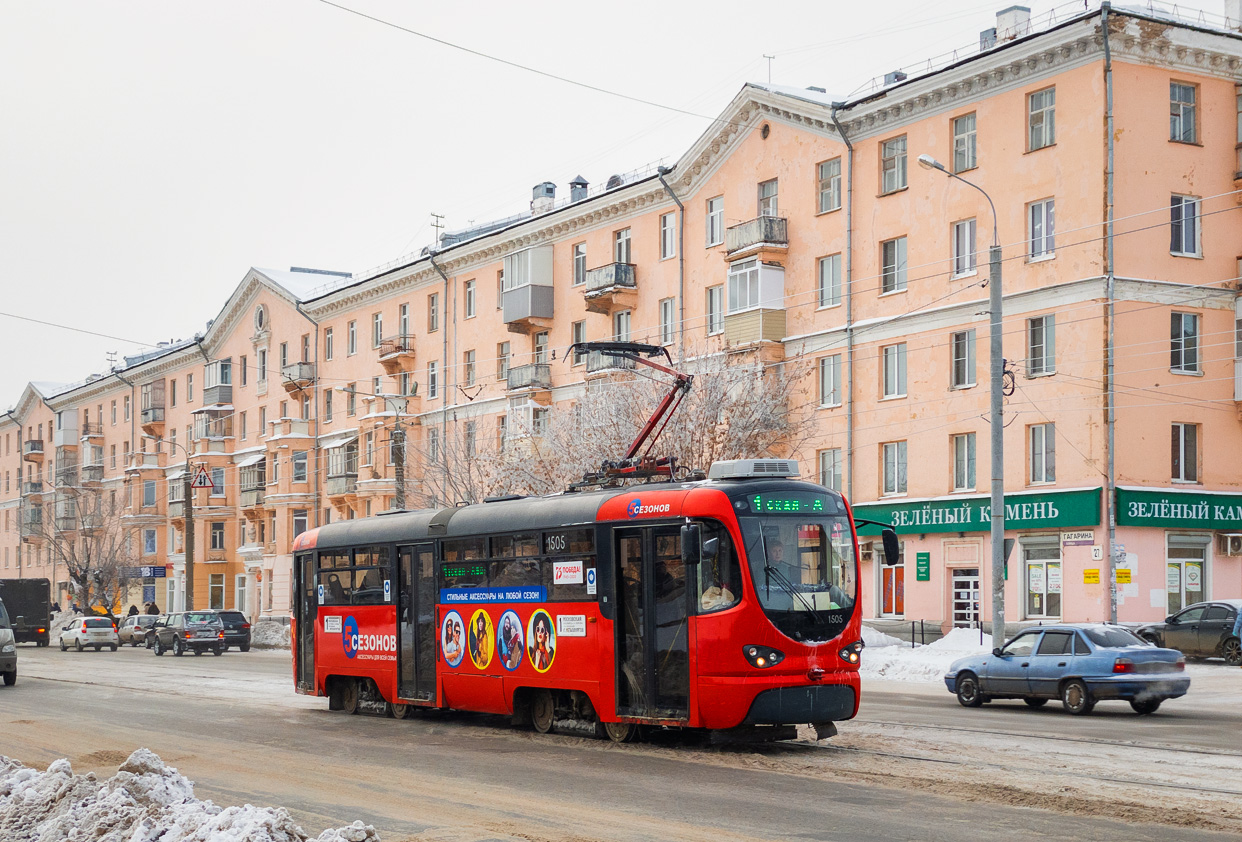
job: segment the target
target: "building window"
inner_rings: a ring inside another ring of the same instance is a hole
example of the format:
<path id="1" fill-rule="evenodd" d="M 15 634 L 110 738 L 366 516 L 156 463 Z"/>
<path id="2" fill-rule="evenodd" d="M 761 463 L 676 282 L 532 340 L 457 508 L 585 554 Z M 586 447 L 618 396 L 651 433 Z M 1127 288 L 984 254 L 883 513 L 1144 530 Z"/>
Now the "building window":
<path id="1" fill-rule="evenodd" d="M 629 264 L 632 262 L 631 245 L 631 232 L 629 228 L 625 228 L 614 233 L 614 263 Z"/>
<path id="2" fill-rule="evenodd" d="M 1050 422 L 1041 424 L 1029 426 L 1030 480 L 1031 484 L 1055 482 L 1055 425 Z"/>
<path id="3" fill-rule="evenodd" d="M 818 362 L 819 374 L 819 405 L 826 407 L 840 406 L 841 402 L 841 354 L 836 354 L 820 358 Z"/>
<path id="4" fill-rule="evenodd" d="M 464 352 L 463 363 L 463 378 L 467 387 L 471 387 L 475 385 L 476 375 L 476 352 L 472 350 Z"/>
<path id="5" fill-rule="evenodd" d="M 1189 536 L 1169 535 L 1166 560 L 1166 587 L 1167 609 L 1170 614 L 1177 613 L 1189 604 L 1203 601 L 1205 590 L 1204 576 L 1207 566 L 1208 539 L 1200 536 Z M 1181 617 L 1181 622 L 1191 622 L 1193 617 Z"/>
<path id="6" fill-rule="evenodd" d="M 476 317 L 476 284 L 475 280 L 467 280 L 464 284 L 464 318 L 469 319 Z"/>
<path id="7" fill-rule="evenodd" d="M 631 331 L 631 310 L 624 310 L 616 313 L 613 318 L 613 323 L 614 341 L 625 342 L 630 341 Z"/>
<path id="8" fill-rule="evenodd" d="M 541 331 L 534 334 L 534 363 L 546 366 L 549 362 L 549 335 L 547 331 Z"/>
<path id="9" fill-rule="evenodd" d="M 660 251 L 661 259 L 673 258 L 676 254 L 676 238 L 675 213 L 671 212 L 660 216 Z"/>
<path id="10" fill-rule="evenodd" d="M 958 173 L 975 168 L 977 164 L 976 129 L 976 115 L 973 113 L 953 119 L 954 149 L 954 172 Z"/>
<path id="11" fill-rule="evenodd" d="M 954 491 L 960 491 L 974 490 L 976 482 L 976 433 L 971 433 L 953 435 L 954 473 Z"/>
<path id="12" fill-rule="evenodd" d="M 1026 585 L 1025 615 L 1029 618 L 1056 618 L 1061 616 L 1062 572 L 1060 547 L 1053 543 L 1024 541 L 1022 550 Z"/>
<path id="13" fill-rule="evenodd" d="M 906 363 L 907 343 L 900 343 L 882 348 L 883 374 L 882 381 L 884 398 L 902 397 L 906 395 L 907 374 Z"/>
<path id="14" fill-rule="evenodd" d="M 728 312 L 734 313 L 759 306 L 759 264 L 757 259 L 750 259 L 730 264 L 727 277 L 728 287 Z"/>
<path id="15" fill-rule="evenodd" d="M 659 305 L 660 323 L 660 342 L 664 345 L 673 344 L 675 337 L 676 318 L 675 313 L 675 299 L 671 298 L 660 299 Z"/>
<path id="16" fill-rule="evenodd" d="M 497 379 L 503 381 L 507 380 L 511 349 L 510 342 L 507 341 L 497 344 Z"/>
<path id="17" fill-rule="evenodd" d="M 434 293 L 428 296 L 428 332 L 431 333 L 438 331 L 440 318 L 439 297 L 439 293 Z"/>
<path id="18" fill-rule="evenodd" d="M 248 357 L 245 355 L 240 355 L 239 362 L 240 385 L 244 388 L 247 384 L 248 380 Z"/>
<path id="19" fill-rule="evenodd" d="M 1170 203 L 1171 223 L 1170 229 L 1171 233 L 1170 252 L 1175 255 L 1197 257 L 1201 256 L 1199 235 L 1200 227 L 1199 198 L 1191 196 L 1172 195 Z"/>
<path id="20" fill-rule="evenodd" d="M 324 421 L 330 423 L 333 419 L 333 393 L 331 389 L 324 390 Z M 243 439 L 244 437 L 244 428 L 243 430 Z"/>
<path id="21" fill-rule="evenodd" d="M 308 451 L 295 451 L 292 455 L 292 482 L 306 482 L 308 473 Z"/>
<path id="22" fill-rule="evenodd" d="M 281 371 L 289 365 L 288 342 L 282 342 L 279 346 L 279 362 Z M 187 377 L 187 401 L 192 401 L 192 377 Z"/>
<path id="23" fill-rule="evenodd" d="M 724 232 L 724 222 L 723 218 L 724 202 L 722 195 L 707 200 L 706 207 L 706 246 L 710 247 L 723 244 Z"/>
<path id="24" fill-rule="evenodd" d="M 143 529 L 143 555 L 154 555 L 157 550 L 157 534 L 155 529 Z"/>
<path id="25" fill-rule="evenodd" d="M 841 254 L 839 253 L 820 258 L 818 262 L 818 278 L 817 282 L 818 290 L 817 301 L 820 308 L 835 306 L 841 304 Z"/>
<path id="26" fill-rule="evenodd" d="M 1055 208 L 1053 198 L 1032 203 L 1028 206 L 1029 258 L 1034 259 L 1053 256 L 1055 249 Z"/>
<path id="27" fill-rule="evenodd" d="M 1170 140 L 1178 142 L 1193 144 L 1197 142 L 1196 119 L 1196 86 L 1182 83 L 1170 82 Z"/>
<path id="28" fill-rule="evenodd" d="M 1172 479 L 1176 482 L 1198 482 L 1197 462 L 1198 456 L 1198 425 L 1182 423 L 1173 423 L 1172 428 Z"/>
<path id="29" fill-rule="evenodd" d="M 953 224 L 953 248 L 952 259 L 954 276 L 962 276 L 972 274 L 976 271 L 977 265 L 976 232 L 976 219 L 969 219 Z"/>
<path id="30" fill-rule="evenodd" d="M 465 423 L 464 442 L 465 457 L 468 459 L 474 459 L 477 454 L 477 422 L 472 420 Z"/>
<path id="31" fill-rule="evenodd" d="M 820 451 L 818 455 L 819 475 L 819 481 L 821 485 L 836 491 L 842 491 L 842 457 L 840 447 Z"/>
<path id="32" fill-rule="evenodd" d="M 372 348 L 379 348 L 383 338 L 383 318 L 382 313 L 375 313 L 372 318 L 373 322 L 372 339 Z"/>
<path id="33" fill-rule="evenodd" d="M 887 194 L 907 188 L 906 137 L 904 135 L 881 143 L 881 194 Z"/>
<path id="34" fill-rule="evenodd" d="M 296 537 L 308 530 L 308 511 L 303 509 L 298 509 L 292 511 L 293 529 L 293 537 Z"/>
<path id="35" fill-rule="evenodd" d="M 976 338 L 975 329 L 965 331 L 953 332 L 951 339 L 951 388 L 964 388 L 976 386 Z"/>
<path id="36" fill-rule="evenodd" d="M 210 469 L 210 476 L 212 484 L 210 492 L 210 496 L 225 496 L 225 472 L 223 467 L 214 467 Z"/>
<path id="37" fill-rule="evenodd" d="M 247 413 L 243 411 L 239 415 L 239 438 L 243 440 L 247 438 Z M 327 420 L 330 420 L 330 399 L 331 393 L 329 390 L 326 394 L 326 404 L 329 410 Z"/>
<path id="38" fill-rule="evenodd" d="M 1173 312 L 1171 316 L 1171 371 L 1178 373 L 1199 373 L 1199 316 L 1195 314 Z"/>
<path id="39" fill-rule="evenodd" d="M 440 433 L 439 429 L 433 427 L 428 429 L 427 442 L 427 455 L 429 463 L 438 463 L 440 455 Z"/>
<path id="40" fill-rule="evenodd" d="M 428 363 L 428 398 L 433 399 L 438 397 L 438 361 L 432 361 Z"/>
<path id="41" fill-rule="evenodd" d="M 143 485 L 142 508 L 148 508 L 156 505 L 156 492 L 157 484 L 155 480 L 144 480 Z"/>
<path id="42" fill-rule="evenodd" d="M 819 197 L 818 212 L 823 213 L 836 210 L 841 207 L 841 158 L 835 158 L 818 164 L 818 193 Z"/>
<path id="43" fill-rule="evenodd" d="M 885 443 L 882 446 L 883 465 L 882 476 L 883 483 L 882 494 L 887 495 L 905 494 L 907 490 L 907 441 Z"/>
<path id="44" fill-rule="evenodd" d="M 777 217 L 779 212 L 778 199 L 778 179 L 773 179 L 758 184 L 758 216 Z"/>
<path id="45" fill-rule="evenodd" d="M 724 285 L 716 285 L 706 289 L 707 335 L 713 335 L 723 333 L 724 301 Z"/>
<path id="46" fill-rule="evenodd" d="M 882 242 L 881 246 L 882 256 L 881 294 L 901 291 L 907 289 L 907 241 L 905 236 Z"/>
<path id="47" fill-rule="evenodd" d="M 1033 151 L 1055 144 L 1055 88 L 1049 88 L 1028 95 L 1028 151 Z"/>
<path id="48" fill-rule="evenodd" d="M 212 521 L 210 527 L 210 548 L 213 550 L 223 550 L 226 548 L 225 543 L 225 522 L 221 521 Z"/>
<path id="49" fill-rule="evenodd" d="M 572 284 L 576 286 L 584 284 L 587 269 L 586 260 L 586 243 L 577 243 L 572 246 Z"/>
<path id="50" fill-rule="evenodd" d="M 1055 373 L 1055 316 L 1051 314 L 1027 320 L 1027 376 L 1041 376 Z"/>
<path id="51" fill-rule="evenodd" d="M 356 321 L 350 320 L 347 325 L 347 355 L 354 355 L 357 351 L 357 334 Z"/>
<path id="52" fill-rule="evenodd" d="M 356 413 L 356 408 L 357 386 L 356 382 L 346 385 L 347 403 L 346 407 L 347 415 L 353 417 Z"/>
<path id="53" fill-rule="evenodd" d="M 110 406 L 110 413 L 111 425 L 115 426 L 117 422 L 117 404 L 115 400 L 112 400 Z"/>
<path id="54" fill-rule="evenodd" d="M 585 321 L 577 321 L 572 323 L 571 328 L 571 336 L 574 347 L 573 356 L 573 365 L 581 365 L 587 357 L 587 353 L 576 346 L 586 341 L 585 336 Z"/>

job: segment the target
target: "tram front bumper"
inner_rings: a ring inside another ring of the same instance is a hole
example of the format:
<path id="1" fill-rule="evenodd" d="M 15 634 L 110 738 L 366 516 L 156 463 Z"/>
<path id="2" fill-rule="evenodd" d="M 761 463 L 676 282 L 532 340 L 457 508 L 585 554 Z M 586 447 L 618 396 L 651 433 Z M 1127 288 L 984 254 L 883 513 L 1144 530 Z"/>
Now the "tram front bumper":
<path id="1" fill-rule="evenodd" d="M 853 686 L 829 684 L 807 686 L 774 688 L 762 691 L 755 698 L 743 723 L 749 725 L 819 723 L 849 719 L 853 717 L 856 707 L 857 697 Z"/>
<path id="2" fill-rule="evenodd" d="M 712 729 L 727 729 L 743 725 L 802 724 L 849 720 L 857 713 L 860 683 L 857 672 L 828 673 L 824 680 L 808 685 L 805 675 L 766 675 L 763 684 L 757 684 L 756 676 L 700 676 L 698 705 L 700 716 L 697 726 Z"/>

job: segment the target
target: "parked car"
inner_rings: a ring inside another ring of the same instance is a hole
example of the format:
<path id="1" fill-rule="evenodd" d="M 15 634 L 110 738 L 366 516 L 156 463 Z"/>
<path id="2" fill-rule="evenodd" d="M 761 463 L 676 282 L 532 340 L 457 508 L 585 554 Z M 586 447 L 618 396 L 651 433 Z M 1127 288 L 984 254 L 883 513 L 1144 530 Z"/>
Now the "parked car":
<path id="1" fill-rule="evenodd" d="M 118 650 L 119 640 L 116 627 L 112 620 L 106 617 L 77 617 L 62 625 L 59 632 L 59 643 L 61 651 L 66 651 L 71 645 L 79 652 L 91 646 L 97 651 L 101 651 L 105 646 L 114 651 Z"/>
<path id="2" fill-rule="evenodd" d="M 125 617 L 118 630 L 119 643 L 128 644 L 135 647 L 146 642 L 147 633 L 157 618 L 153 615 L 133 615 Z"/>
<path id="3" fill-rule="evenodd" d="M 956 660 L 943 678 L 947 688 L 966 707 L 976 707 L 994 699 L 1019 698 L 1036 709 L 1051 699 L 1060 699 L 1067 712 L 1078 715 L 1089 713 L 1098 701 L 1112 699 L 1126 700 L 1138 714 L 1153 714 L 1164 700 L 1185 695 L 1191 680 L 1184 674 L 1185 660 L 1180 651 L 1152 646 L 1124 627 L 1104 624 L 1067 624 L 1026 629 L 990 654 L 970 656 Z"/>
<path id="4" fill-rule="evenodd" d="M 248 652 L 251 646 L 251 624 L 240 610 L 220 610 L 216 612 L 223 623 L 224 628 L 226 647 L 236 646 L 242 652 Z"/>
<path id="5" fill-rule="evenodd" d="M 1143 625 L 1136 629 L 1136 634 L 1155 645 L 1175 649 L 1190 657 L 1205 658 L 1220 657 L 1233 666 L 1242 665 L 1242 644 L 1232 631 L 1239 610 L 1242 610 L 1242 600 L 1235 599 L 1196 603 L 1168 617 L 1162 622 Z"/>
<path id="6" fill-rule="evenodd" d="M 157 656 L 161 656 L 170 649 L 174 655 L 180 656 L 190 649 L 198 656 L 207 650 L 218 656 L 225 652 L 224 626 L 217 612 L 204 610 L 172 613 L 160 618 L 163 622 L 157 621 L 150 630 L 151 646 Z"/>
<path id="7" fill-rule="evenodd" d="M 3 684 L 10 687 L 16 683 L 17 675 L 17 656 L 14 635 L 4 603 L 0 600 L 0 672 L 3 676 Z"/>

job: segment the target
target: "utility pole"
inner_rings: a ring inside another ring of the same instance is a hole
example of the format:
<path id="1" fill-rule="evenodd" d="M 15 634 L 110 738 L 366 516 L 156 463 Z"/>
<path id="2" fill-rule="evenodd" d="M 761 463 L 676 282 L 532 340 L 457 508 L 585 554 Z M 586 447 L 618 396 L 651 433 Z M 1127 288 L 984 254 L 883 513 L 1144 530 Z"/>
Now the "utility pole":
<path id="1" fill-rule="evenodd" d="M 184 477 L 185 551 L 185 577 L 184 590 L 185 610 L 193 610 L 194 604 L 194 568 L 195 538 L 193 508 L 193 472 L 187 457 L 186 471 Z"/>
<path id="2" fill-rule="evenodd" d="M 395 493 L 394 504 L 396 509 L 401 510 L 406 509 L 405 486 L 405 433 L 399 415 L 394 425 L 392 436 L 394 455 L 394 467 Z"/>

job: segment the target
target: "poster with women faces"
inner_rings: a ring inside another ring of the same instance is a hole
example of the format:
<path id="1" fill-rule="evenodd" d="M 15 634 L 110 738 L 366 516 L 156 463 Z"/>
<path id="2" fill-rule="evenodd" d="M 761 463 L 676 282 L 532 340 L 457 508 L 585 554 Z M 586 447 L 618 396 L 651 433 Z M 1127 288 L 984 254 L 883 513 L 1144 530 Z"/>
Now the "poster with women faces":
<path id="1" fill-rule="evenodd" d="M 532 614 L 527 627 L 527 655 L 532 666 L 540 673 L 547 672 L 554 660 L 556 643 L 555 625 L 547 611 L 539 609 Z"/>
<path id="2" fill-rule="evenodd" d="M 465 650 L 463 634 L 465 627 L 460 614 L 456 611 L 448 611 L 444 617 L 440 632 L 440 643 L 443 655 L 448 666 L 456 668 L 461 663 Z"/>

